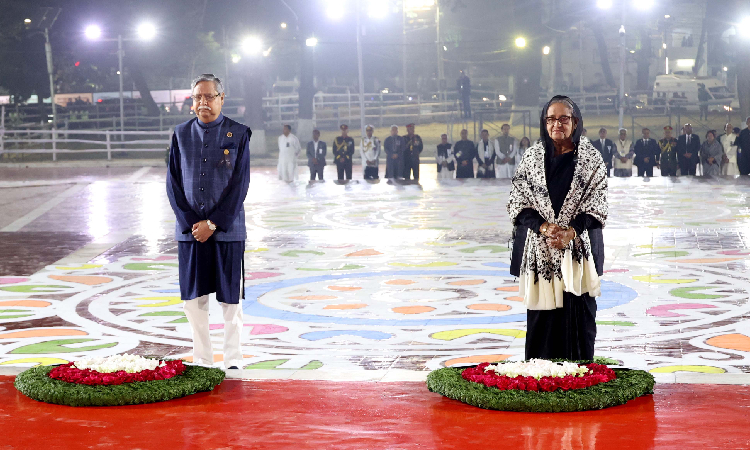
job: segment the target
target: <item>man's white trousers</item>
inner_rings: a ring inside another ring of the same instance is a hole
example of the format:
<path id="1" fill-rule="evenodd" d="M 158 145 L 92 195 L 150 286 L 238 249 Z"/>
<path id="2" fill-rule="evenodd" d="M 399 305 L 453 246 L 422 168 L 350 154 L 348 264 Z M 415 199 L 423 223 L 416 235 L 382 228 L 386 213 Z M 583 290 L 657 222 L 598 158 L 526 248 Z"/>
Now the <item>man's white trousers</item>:
<path id="1" fill-rule="evenodd" d="M 210 337 L 209 322 L 209 295 L 205 295 L 184 302 L 184 311 L 192 329 L 193 341 L 193 362 L 197 364 L 210 365 L 214 364 L 213 350 Z M 242 298 L 239 304 L 220 303 L 224 319 L 224 340 L 223 351 L 225 368 L 236 366 L 242 370 L 243 364 L 243 359 L 240 346 L 243 327 Z"/>

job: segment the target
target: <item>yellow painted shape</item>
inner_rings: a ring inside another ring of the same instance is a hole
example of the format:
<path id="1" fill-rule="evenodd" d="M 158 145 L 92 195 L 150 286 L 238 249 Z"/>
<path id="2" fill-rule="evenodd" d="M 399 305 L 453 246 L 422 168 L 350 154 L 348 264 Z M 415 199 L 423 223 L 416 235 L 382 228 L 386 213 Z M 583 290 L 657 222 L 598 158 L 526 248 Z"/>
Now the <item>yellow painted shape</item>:
<path id="1" fill-rule="evenodd" d="M 433 333 L 430 337 L 435 339 L 448 341 L 467 336 L 476 334 L 487 333 L 507 336 L 517 338 L 525 338 L 526 332 L 522 330 L 508 329 L 460 329 L 458 330 L 450 330 Z"/>
<path id="2" fill-rule="evenodd" d="M 697 259 L 681 259 L 665 260 L 668 262 L 680 263 L 697 264 L 706 264 L 727 262 L 734 261 L 742 259 L 743 258 L 699 258 Z"/>
<path id="3" fill-rule="evenodd" d="M 660 279 L 664 275 L 656 274 L 651 274 L 649 275 L 641 275 L 632 277 L 634 280 L 646 283 L 663 284 L 681 284 L 692 283 L 699 280 L 695 279 Z"/>
<path id="4" fill-rule="evenodd" d="M 721 368 L 712 366 L 692 365 L 676 365 L 670 366 L 658 367 L 650 370 L 651 373 L 664 373 L 685 372 L 708 373 L 725 373 L 726 371 Z"/>
<path id="5" fill-rule="evenodd" d="M 87 264 L 82 264 L 84 265 L 76 266 L 57 266 L 56 269 L 64 271 L 68 271 L 83 270 L 93 269 L 103 267 L 103 265 Z"/>
<path id="6" fill-rule="evenodd" d="M 391 263 L 388 265 L 399 267 L 439 267 L 454 266 L 458 263 L 449 262 L 445 262 L 439 261 L 435 262 L 423 264 L 399 263 Z"/>
<path id="7" fill-rule="evenodd" d="M 87 336 L 88 334 L 86 331 L 75 329 L 52 327 L 48 328 L 44 328 L 27 330 L 18 330 L 5 332 L 0 335 L 0 339 L 20 339 L 42 337 L 75 336 Z"/>
<path id="8" fill-rule="evenodd" d="M 35 358 L 26 358 L 18 359 L 7 361 L 0 363 L 0 365 L 9 365 L 22 364 L 35 363 L 38 365 L 44 365 L 42 366 L 57 364 L 66 364 L 70 361 L 64 359 L 47 357 L 37 357 Z"/>
<path id="9" fill-rule="evenodd" d="M 138 307 L 163 307 L 181 304 L 183 302 L 180 297 L 170 296 L 164 297 L 145 297 L 134 299 L 137 300 L 160 301 L 161 302 L 146 304 L 138 305 Z"/>
<path id="10" fill-rule="evenodd" d="M 258 249 L 246 250 L 245 253 L 265 252 L 268 251 L 268 248 L 256 248 Z"/>
<path id="11" fill-rule="evenodd" d="M 364 249 L 366 250 L 362 250 L 344 255 L 347 257 L 353 257 L 370 256 L 375 256 L 384 254 L 373 249 Z"/>

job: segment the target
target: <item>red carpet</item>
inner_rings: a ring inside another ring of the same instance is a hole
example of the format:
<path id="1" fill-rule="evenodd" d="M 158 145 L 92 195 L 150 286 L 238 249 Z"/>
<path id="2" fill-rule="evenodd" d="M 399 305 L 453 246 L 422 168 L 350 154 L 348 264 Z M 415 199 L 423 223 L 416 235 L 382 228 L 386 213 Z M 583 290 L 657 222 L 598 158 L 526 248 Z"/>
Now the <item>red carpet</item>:
<path id="1" fill-rule="evenodd" d="M 164 403 L 117 408 L 76 408 L 45 404 L 31 400 L 14 390 L 12 377 L 0 377 L 0 429 L 4 430 L 0 447 L 14 449 L 52 448 L 57 449 L 109 448 L 120 449 L 246 448 L 259 449 L 513 449 L 536 450 L 576 449 L 750 449 L 750 386 L 688 385 L 659 385 L 654 396 L 643 397 L 620 407 L 583 413 L 541 414 L 509 413 L 481 410 L 428 392 L 423 383 L 381 383 L 298 381 L 226 381 L 214 391 Z"/>

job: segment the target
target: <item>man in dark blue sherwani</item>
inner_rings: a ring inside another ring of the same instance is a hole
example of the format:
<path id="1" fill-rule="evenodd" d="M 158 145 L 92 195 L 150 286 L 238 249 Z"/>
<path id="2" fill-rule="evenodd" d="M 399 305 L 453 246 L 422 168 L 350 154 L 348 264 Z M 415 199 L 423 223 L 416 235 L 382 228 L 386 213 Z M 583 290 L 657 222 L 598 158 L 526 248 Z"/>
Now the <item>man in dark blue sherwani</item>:
<path id="1" fill-rule="evenodd" d="M 243 203 L 249 189 L 250 169 L 249 141 L 251 134 L 249 128 L 222 115 L 221 111 L 224 100 L 224 91 L 220 80 L 211 74 L 203 74 L 192 82 L 192 96 L 196 117 L 175 127 L 170 150 L 167 179 L 167 193 L 176 217 L 176 239 L 178 243 L 180 289 L 186 316 L 192 328 L 194 346 L 193 363 L 213 366 L 214 359 L 209 332 L 209 294 L 214 294 L 222 307 L 224 319 L 224 366 L 228 369 L 238 369 L 242 367 L 240 340 L 243 325 L 240 299 L 244 297 L 244 253 L 246 234 Z"/>

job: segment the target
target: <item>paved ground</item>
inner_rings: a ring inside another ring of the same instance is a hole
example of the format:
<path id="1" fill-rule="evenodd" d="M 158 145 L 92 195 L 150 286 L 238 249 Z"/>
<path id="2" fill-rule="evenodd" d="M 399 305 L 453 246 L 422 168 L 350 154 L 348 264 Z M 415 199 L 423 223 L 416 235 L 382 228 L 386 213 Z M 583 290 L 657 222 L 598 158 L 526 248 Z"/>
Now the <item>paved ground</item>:
<path id="1" fill-rule="evenodd" d="M 514 278 L 508 274 L 508 241 L 511 229 L 505 208 L 510 182 L 479 180 L 437 182 L 433 165 L 423 165 L 422 185 L 363 182 L 282 183 L 275 179 L 275 168 L 254 167 L 247 202 L 246 286 L 244 352 L 246 356 L 244 377 L 346 380 L 422 380 L 428 371 L 447 365 L 524 357 L 525 315 Z M 67 361 L 86 355 L 105 355 L 124 352 L 189 357 L 190 335 L 177 289 L 176 247 L 171 234 L 174 220 L 165 195 L 165 168 L 0 168 L 0 366 L 21 367 Z M 657 374 L 659 381 L 748 383 L 750 368 L 749 239 L 750 179 L 631 179 L 610 180 L 611 215 L 605 233 L 607 271 L 599 304 L 597 353 Z M 222 324 L 218 313 L 212 319 L 217 362 L 221 360 Z M 325 176 L 335 178 L 331 165 Z"/>

